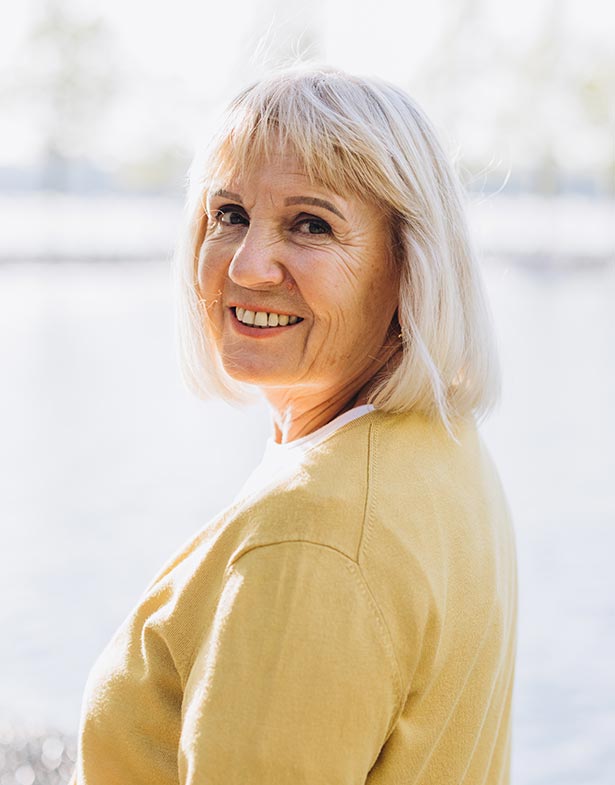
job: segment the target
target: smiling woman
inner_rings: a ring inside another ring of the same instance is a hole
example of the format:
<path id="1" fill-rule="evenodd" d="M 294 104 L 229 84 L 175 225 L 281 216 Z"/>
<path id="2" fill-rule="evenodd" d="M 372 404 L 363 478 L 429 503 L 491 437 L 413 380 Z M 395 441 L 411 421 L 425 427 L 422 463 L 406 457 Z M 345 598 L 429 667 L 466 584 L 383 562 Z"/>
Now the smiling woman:
<path id="1" fill-rule="evenodd" d="M 274 178 L 279 207 L 321 208 L 278 216 L 278 225 L 287 222 L 285 238 L 310 236 L 305 242 L 326 244 L 318 259 L 337 254 L 353 257 L 353 232 L 360 244 L 366 232 L 379 231 L 387 236 L 369 250 L 383 262 L 374 277 L 386 288 L 383 271 L 395 277 L 399 296 L 389 300 L 396 305 L 381 360 L 387 366 L 370 379 L 362 397 L 385 411 L 418 410 L 450 427 L 450 417 L 487 414 L 499 395 L 498 365 L 480 275 L 467 230 L 460 187 L 426 116 L 406 94 L 391 85 L 329 73 L 312 83 L 283 77 L 242 93 L 231 106 L 225 122 L 203 156 L 196 159 L 188 203 L 189 226 L 178 254 L 180 343 L 186 382 L 199 395 L 216 395 L 245 401 L 247 389 L 229 369 L 215 350 L 214 326 L 203 312 L 213 302 L 194 284 L 198 266 L 192 262 L 208 252 L 211 228 L 223 224 L 244 227 L 247 254 L 263 239 L 281 249 L 282 234 L 273 234 L 272 217 L 264 223 L 264 200 L 275 197 L 266 190 Z M 352 261 L 332 270 L 330 265 L 319 266 L 318 275 L 326 274 L 321 291 L 354 275 Z M 372 331 L 369 307 L 362 318 L 361 343 L 365 342 L 367 323 Z M 259 214 L 251 216 L 244 200 L 251 198 Z M 318 313 L 313 314 L 313 327 L 325 327 Z M 323 414 L 325 423 L 340 399 L 334 395 L 333 407 Z M 254 190 L 254 194 L 239 194 L 241 188 Z M 388 336 L 395 336 L 394 346 L 389 345 Z"/>
<path id="2" fill-rule="evenodd" d="M 243 398 L 250 389 L 260 389 L 271 407 L 274 431 L 262 461 L 232 506 L 203 528 L 160 572 L 92 669 L 84 697 L 78 762 L 73 781 L 81 785 L 311 784 L 508 783 L 516 629 L 516 572 L 514 540 L 506 497 L 476 424 L 494 402 L 498 386 L 497 365 L 479 271 L 468 239 L 459 186 L 426 118 L 410 98 L 393 86 L 324 69 L 278 74 L 247 89 L 233 103 L 219 134 L 194 166 L 186 232 L 177 254 L 180 347 L 186 381 L 196 394 Z"/>

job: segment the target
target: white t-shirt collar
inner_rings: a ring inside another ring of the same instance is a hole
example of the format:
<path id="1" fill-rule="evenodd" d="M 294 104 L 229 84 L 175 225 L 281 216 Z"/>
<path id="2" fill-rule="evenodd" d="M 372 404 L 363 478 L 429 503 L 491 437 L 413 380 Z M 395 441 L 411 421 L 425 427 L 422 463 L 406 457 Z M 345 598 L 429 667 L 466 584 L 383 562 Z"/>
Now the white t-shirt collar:
<path id="1" fill-rule="evenodd" d="M 374 410 L 374 405 L 366 404 L 351 409 L 341 414 L 317 430 L 303 437 L 284 443 L 276 443 L 271 436 L 266 444 L 263 456 L 260 463 L 251 474 L 243 486 L 237 498 L 253 494 L 267 487 L 281 473 L 290 471 L 301 462 L 305 452 L 321 442 L 343 426 L 352 421 Z"/>

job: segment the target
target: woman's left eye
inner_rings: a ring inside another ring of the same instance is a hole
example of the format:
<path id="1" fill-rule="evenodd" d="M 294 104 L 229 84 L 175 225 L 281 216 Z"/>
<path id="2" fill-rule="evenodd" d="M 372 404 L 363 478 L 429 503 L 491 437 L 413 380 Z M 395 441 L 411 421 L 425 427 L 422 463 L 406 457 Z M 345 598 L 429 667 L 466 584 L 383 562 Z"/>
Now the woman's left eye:
<path id="1" fill-rule="evenodd" d="M 331 234 L 331 228 L 329 224 L 322 219 L 314 217 L 304 217 L 306 218 L 301 218 L 296 222 L 294 227 L 297 232 L 301 234 L 308 234 L 312 235 L 321 234 Z"/>
<path id="2" fill-rule="evenodd" d="M 226 225 L 247 225 L 249 222 L 243 210 L 239 209 L 236 209 L 226 206 L 216 211 L 215 216 L 216 220 L 221 224 Z"/>

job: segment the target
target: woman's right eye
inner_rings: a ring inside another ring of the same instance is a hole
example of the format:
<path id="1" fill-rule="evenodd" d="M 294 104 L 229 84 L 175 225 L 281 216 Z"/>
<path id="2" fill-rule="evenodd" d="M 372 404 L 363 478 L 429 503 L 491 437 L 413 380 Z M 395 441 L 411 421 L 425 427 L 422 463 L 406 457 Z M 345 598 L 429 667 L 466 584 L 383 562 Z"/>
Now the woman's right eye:
<path id="1" fill-rule="evenodd" d="M 219 208 L 214 212 L 214 220 L 218 223 L 224 225 L 249 225 L 249 221 L 244 209 L 234 205 L 226 205 Z"/>

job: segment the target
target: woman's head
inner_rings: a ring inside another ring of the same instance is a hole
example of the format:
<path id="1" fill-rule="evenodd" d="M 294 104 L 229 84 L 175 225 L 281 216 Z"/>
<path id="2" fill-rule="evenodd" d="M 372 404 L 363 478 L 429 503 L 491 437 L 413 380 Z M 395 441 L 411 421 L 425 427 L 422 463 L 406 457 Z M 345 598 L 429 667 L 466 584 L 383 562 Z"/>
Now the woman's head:
<path id="1" fill-rule="evenodd" d="M 280 148 L 253 162 L 245 171 L 225 172 L 214 178 L 206 196 L 207 226 L 199 254 L 197 281 L 212 341 L 226 373 L 234 379 L 261 387 L 272 401 L 331 402 L 342 406 L 370 383 L 401 343 L 391 331 L 397 306 L 399 284 L 396 266 L 391 259 L 388 217 L 377 204 L 350 194 L 341 195 L 308 175 L 293 149 Z"/>
<path id="2" fill-rule="evenodd" d="M 347 373 L 351 384 L 373 371 L 377 382 L 370 393 L 377 408 L 396 411 L 415 409 L 448 422 L 450 416 L 484 413 L 496 398 L 498 382 L 492 335 L 477 265 L 470 247 L 458 183 L 426 117 L 404 92 L 388 84 L 326 69 L 276 74 L 242 92 L 231 105 L 218 135 L 193 167 L 187 231 L 176 258 L 180 285 L 179 335 L 185 376 L 191 388 L 201 395 L 215 393 L 237 399 L 245 381 L 266 386 L 283 382 L 275 373 L 288 341 L 291 352 L 299 352 L 302 341 L 306 354 L 294 356 L 295 368 L 286 367 L 288 383 L 319 383 L 324 372 Z M 223 314 L 234 318 L 250 305 L 305 320 L 262 340 L 236 330 L 225 344 Z M 261 375 L 265 356 L 271 364 L 269 380 Z M 253 379 L 247 362 L 253 354 Z"/>

